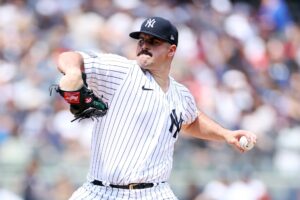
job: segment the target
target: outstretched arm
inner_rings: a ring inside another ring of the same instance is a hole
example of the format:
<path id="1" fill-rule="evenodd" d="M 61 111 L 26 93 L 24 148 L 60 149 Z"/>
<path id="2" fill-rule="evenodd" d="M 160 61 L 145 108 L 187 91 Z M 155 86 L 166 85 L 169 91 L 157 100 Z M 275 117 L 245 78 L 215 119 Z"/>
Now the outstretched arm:
<path id="1" fill-rule="evenodd" d="M 84 70 L 83 64 L 83 60 L 82 56 L 78 53 L 74 52 L 64 52 L 59 55 L 57 69 L 64 75 L 60 80 L 60 81 L 59 85 L 62 90 L 71 91 L 80 89 L 83 85 L 82 73 Z"/>
<path id="2" fill-rule="evenodd" d="M 188 125 L 185 125 L 181 128 L 184 133 L 197 138 L 202 139 L 216 141 L 224 141 L 233 146 L 242 152 L 246 151 L 241 147 L 239 143 L 239 139 L 243 136 L 246 136 L 249 141 L 252 141 L 255 145 L 256 141 L 256 135 L 253 133 L 249 131 L 241 130 L 236 130 L 234 131 L 224 128 L 217 123 L 215 122 L 206 115 L 203 113 L 199 112 L 198 116 L 195 121 Z"/>

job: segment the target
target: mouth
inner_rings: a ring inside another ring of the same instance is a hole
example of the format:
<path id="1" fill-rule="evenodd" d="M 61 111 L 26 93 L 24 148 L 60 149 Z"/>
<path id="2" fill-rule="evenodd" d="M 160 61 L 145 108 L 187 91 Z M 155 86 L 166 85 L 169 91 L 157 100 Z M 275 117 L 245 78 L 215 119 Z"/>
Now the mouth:
<path id="1" fill-rule="evenodd" d="M 149 52 L 145 50 L 140 51 L 137 55 L 137 56 L 144 55 L 142 54 L 147 55 L 151 57 L 152 57 L 152 53 Z"/>

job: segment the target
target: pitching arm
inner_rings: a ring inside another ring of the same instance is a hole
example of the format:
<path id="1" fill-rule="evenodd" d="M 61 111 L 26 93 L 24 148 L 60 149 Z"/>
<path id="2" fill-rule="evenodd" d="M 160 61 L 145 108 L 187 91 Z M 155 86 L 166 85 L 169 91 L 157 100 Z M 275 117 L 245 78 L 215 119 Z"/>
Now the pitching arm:
<path id="1" fill-rule="evenodd" d="M 183 125 L 182 130 L 185 134 L 201 139 L 209 140 L 214 141 L 224 141 L 231 145 L 232 145 L 238 149 L 239 151 L 244 152 L 244 149 L 240 146 L 239 141 L 239 139 L 243 136 L 245 136 L 255 143 L 256 141 L 256 135 L 253 133 L 249 131 L 241 130 L 237 130 L 233 131 L 225 128 L 215 122 L 202 112 L 199 112 L 199 113 L 196 119 L 192 123 L 187 125 Z"/>

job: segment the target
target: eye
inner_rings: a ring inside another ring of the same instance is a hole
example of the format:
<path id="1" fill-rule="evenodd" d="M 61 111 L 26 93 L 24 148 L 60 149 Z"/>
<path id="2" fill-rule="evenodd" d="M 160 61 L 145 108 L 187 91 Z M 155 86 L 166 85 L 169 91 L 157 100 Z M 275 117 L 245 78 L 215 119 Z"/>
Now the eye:
<path id="1" fill-rule="evenodd" d="M 138 45 L 141 46 L 142 46 L 146 43 L 148 45 L 155 46 L 159 46 L 163 43 L 160 39 L 154 38 L 144 39 L 146 38 L 140 38 L 138 42 Z"/>
<path id="2" fill-rule="evenodd" d="M 141 38 L 142 39 L 139 39 L 138 43 L 141 47 L 145 42 L 145 40 Z"/>
<path id="3" fill-rule="evenodd" d="M 157 46 L 159 46 L 162 42 L 161 41 L 157 39 L 153 39 L 152 41 L 152 45 Z"/>

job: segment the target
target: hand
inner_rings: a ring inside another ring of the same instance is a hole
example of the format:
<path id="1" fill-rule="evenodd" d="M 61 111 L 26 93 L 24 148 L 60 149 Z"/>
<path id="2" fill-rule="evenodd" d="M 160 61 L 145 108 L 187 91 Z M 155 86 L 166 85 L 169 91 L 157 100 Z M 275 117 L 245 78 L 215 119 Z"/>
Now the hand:
<path id="1" fill-rule="evenodd" d="M 225 139 L 227 143 L 233 146 L 238 150 L 241 152 L 245 152 L 245 151 L 240 145 L 239 141 L 242 136 L 245 136 L 248 140 L 249 141 L 253 142 L 254 146 L 257 140 L 257 136 L 253 133 L 249 131 L 243 130 L 236 130 L 234 131 L 230 131 L 229 134 L 226 134 Z"/>

